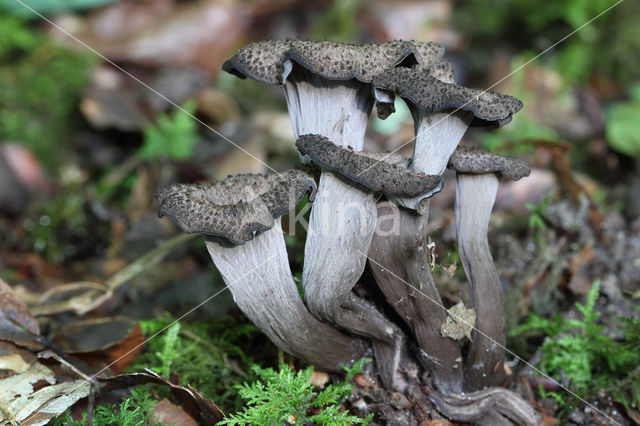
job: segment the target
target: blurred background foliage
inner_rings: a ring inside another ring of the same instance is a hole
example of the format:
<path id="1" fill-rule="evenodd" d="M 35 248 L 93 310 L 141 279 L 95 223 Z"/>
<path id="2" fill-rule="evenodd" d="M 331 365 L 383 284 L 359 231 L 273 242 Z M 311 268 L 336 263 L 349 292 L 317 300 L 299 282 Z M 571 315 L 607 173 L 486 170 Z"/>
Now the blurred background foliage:
<path id="1" fill-rule="evenodd" d="M 56 166 L 62 161 L 62 155 L 71 148 L 69 141 L 71 137 L 70 130 L 77 119 L 77 103 L 80 90 L 87 85 L 90 67 L 97 62 L 95 57 L 85 52 L 73 52 L 34 29 L 22 18 L 0 14 L 0 106 L 0 140 L 22 142 L 43 162 L 50 171 L 56 170 Z"/>
<path id="2" fill-rule="evenodd" d="M 474 70 L 486 69 L 492 56 L 488 52 L 500 47 L 508 47 L 512 53 L 534 52 L 538 54 L 574 31 L 579 30 L 542 59 L 560 72 L 567 85 L 586 84 L 591 80 L 601 76 L 606 77 L 625 88 L 629 88 L 638 78 L 638 66 L 637 59 L 640 55 L 640 40 L 638 36 L 637 19 L 640 13 L 640 3 L 631 1 L 607 0 L 567 0 L 542 5 L 534 0 L 472 0 L 458 2 L 460 7 L 453 17 L 454 24 L 464 33 L 474 46 L 467 57 Z M 592 25 L 584 25 L 601 14 Z"/>

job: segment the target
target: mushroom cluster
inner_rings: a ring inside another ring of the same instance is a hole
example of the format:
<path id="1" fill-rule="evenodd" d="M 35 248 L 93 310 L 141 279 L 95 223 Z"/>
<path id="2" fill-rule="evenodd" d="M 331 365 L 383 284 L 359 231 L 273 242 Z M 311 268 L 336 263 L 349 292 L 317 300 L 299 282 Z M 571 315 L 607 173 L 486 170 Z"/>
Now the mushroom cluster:
<path id="1" fill-rule="evenodd" d="M 408 372 L 416 359 L 430 373 L 435 390 L 433 401 L 449 418 L 480 419 L 493 410 L 523 424 L 535 423 L 537 414 L 523 399 L 503 388 L 486 388 L 502 382 L 505 335 L 501 288 L 487 241 L 488 222 L 500 178 L 516 180 L 530 173 L 524 162 L 475 149 L 457 147 L 468 126 L 502 126 L 523 106 L 516 98 L 457 86 L 450 63 L 443 59 L 444 49 L 434 43 L 402 41 L 362 44 L 286 40 L 249 43 L 223 65 L 223 70 L 240 77 L 283 87 L 301 161 L 314 166 L 267 175 L 237 175 L 209 185 L 173 184 L 156 191 L 161 215 L 170 217 L 183 232 L 203 234 L 211 257 L 241 310 L 279 347 L 302 360 L 329 371 L 339 371 L 341 367 L 371 353 L 384 388 L 400 393 L 408 388 Z M 459 252 L 469 285 L 471 307 L 476 321 L 465 351 L 455 334 L 442 332 L 446 319 L 466 322 L 456 313 L 444 309 L 429 267 L 426 229 L 431 198 L 443 188 L 442 174 L 448 166 L 457 172 L 455 216 Z M 408 104 L 415 122 L 415 150 L 410 160 L 395 154 L 364 152 L 364 135 L 374 103 L 380 119 L 393 114 L 396 94 Z M 312 205 L 306 239 L 302 280 L 304 300 L 293 281 L 279 218 L 295 207 L 306 193 Z M 388 304 L 405 324 L 399 324 L 383 312 L 383 308 L 353 291 L 368 262 L 371 271 Z M 475 397 L 476 411 L 466 404 L 462 413 L 456 402 L 464 392 Z"/>

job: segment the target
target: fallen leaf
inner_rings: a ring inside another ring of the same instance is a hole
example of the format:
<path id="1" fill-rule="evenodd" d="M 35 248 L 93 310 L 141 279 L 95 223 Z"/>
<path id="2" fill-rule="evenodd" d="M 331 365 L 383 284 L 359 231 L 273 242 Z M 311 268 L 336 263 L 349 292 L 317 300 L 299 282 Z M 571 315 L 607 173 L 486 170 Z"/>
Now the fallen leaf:
<path id="1" fill-rule="evenodd" d="M 170 402 L 169 400 L 163 399 L 154 406 L 152 413 L 152 418 L 153 422 L 157 422 L 163 424 L 182 426 L 197 426 L 198 423 L 191 417 L 179 406 Z"/>
<path id="2" fill-rule="evenodd" d="M 61 414 L 78 400 L 87 396 L 90 390 L 90 382 L 83 380 L 79 380 L 57 383 L 54 372 L 46 366 L 38 362 L 33 353 L 25 356 L 25 352 L 17 349 L 11 353 L 9 347 L 2 346 L 0 358 L 0 369 L 5 369 L 17 373 L 0 380 L 0 415 L 4 421 L 0 424 L 40 425 L 46 424 L 48 420 Z M 41 387 L 43 383 L 51 386 Z"/>
<path id="3" fill-rule="evenodd" d="M 38 359 L 33 353 L 8 342 L 4 342 L 0 341 L 0 379 L 19 373 L 23 373 L 28 370 L 31 365 Z"/>
<path id="4" fill-rule="evenodd" d="M 448 337 L 455 340 L 459 340 L 466 336 L 471 341 L 471 332 L 475 324 L 476 318 L 476 314 L 473 308 L 466 308 L 463 302 L 461 300 L 460 302 L 448 310 L 447 311 L 448 315 L 444 323 L 441 327 L 441 333 L 442 337 Z"/>
<path id="5" fill-rule="evenodd" d="M 366 376 L 362 374 L 357 374 L 354 378 L 355 382 L 362 387 L 367 389 L 376 387 L 377 383 L 376 383 L 375 379 L 372 378 L 368 376 Z"/>
<path id="6" fill-rule="evenodd" d="M 92 89 L 85 92 L 80 104 L 80 109 L 83 115 L 94 128 L 102 130 L 102 129 L 113 128 L 126 132 L 141 131 L 144 126 L 148 124 L 149 120 L 141 108 L 137 103 L 135 94 L 128 90 L 114 90 Z"/>
<path id="7" fill-rule="evenodd" d="M 119 374 L 141 353 L 144 347 L 145 338 L 142 333 L 140 325 L 128 319 L 115 317 L 116 318 L 101 318 L 78 321 L 66 324 L 55 332 L 52 342 L 66 353 L 72 354 L 89 365 L 95 365 L 100 363 L 109 368 L 113 374 Z"/>
<path id="8" fill-rule="evenodd" d="M 419 426 L 454 426 L 454 423 L 451 422 L 447 420 L 433 419 L 431 420 L 421 422 Z"/>
<path id="9" fill-rule="evenodd" d="M 196 2 L 168 2 L 164 0 L 156 7 L 153 2 L 145 2 L 143 7 L 137 2 L 125 2 L 121 5 L 115 5 L 104 11 L 99 11 L 90 18 L 90 26 L 80 26 L 81 31 L 75 31 L 74 35 L 91 45 L 111 60 L 132 62 L 148 66 L 158 66 L 171 65 L 198 67 L 215 74 L 231 51 L 243 38 L 250 22 L 247 10 L 234 3 L 215 0 L 208 0 Z"/>
<path id="10" fill-rule="evenodd" d="M 595 257 L 595 253 L 590 242 L 587 242 L 576 255 L 572 257 L 570 264 L 571 277 L 568 286 L 574 295 L 586 295 L 590 289 L 593 281 L 587 277 L 586 268 Z"/>
<path id="11" fill-rule="evenodd" d="M 320 371 L 313 371 L 311 375 L 311 383 L 316 387 L 324 387 L 324 386 L 329 380 L 329 376 L 326 372 Z"/>
<path id="12" fill-rule="evenodd" d="M 44 347 L 42 339 L 40 337 L 40 331 L 38 323 L 29 311 L 26 305 L 15 296 L 11 288 L 7 283 L 0 279 L 0 306 L 3 306 L 0 310 L 0 340 L 10 341 L 18 345 L 36 349 L 40 349 Z"/>

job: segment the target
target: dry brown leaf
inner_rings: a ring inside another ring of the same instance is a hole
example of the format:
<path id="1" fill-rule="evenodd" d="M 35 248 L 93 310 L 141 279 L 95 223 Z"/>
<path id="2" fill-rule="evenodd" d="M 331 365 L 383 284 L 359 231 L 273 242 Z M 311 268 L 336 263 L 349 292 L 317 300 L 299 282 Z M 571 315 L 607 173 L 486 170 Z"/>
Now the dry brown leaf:
<path id="1" fill-rule="evenodd" d="M 39 336 L 40 332 L 39 326 L 37 322 L 30 312 L 26 305 L 15 296 L 11 288 L 7 283 L 0 279 L 0 318 L 0 340 L 9 341 L 20 345 L 39 349 L 43 347 L 42 341 Z"/>
<path id="2" fill-rule="evenodd" d="M 359 385 L 364 388 L 374 388 L 377 386 L 377 382 L 372 378 L 363 374 L 358 374 L 354 377 L 354 381 Z"/>
<path id="3" fill-rule="evenodd" d="M 61 414 L 78 400 L 87 396 L 90 390 L 90 382 L 83 380 L 56 383 L 56 379 L 52 370 L 37 361 L 34 355 L 29 353 L 25 356 L 25 351 L 3 345 L 0 350 L 0 369 L 16 373 L 0 380 L 0 425 L 10 424 L 31 425 L 47 424 L 48 420 Z M 43 383 L 50 385 L 42 387 Z"/>
<path id="4" fill-rule="evenodd" d="M 311 383 L 316 387 L 324 387 L 324 386 L 329 380 L 329 376 L 326 372 L 320 371 L 313 371 L 311 375 Z"/>
<path id="5" fill-rule="evenodd" d="M 570 269 L 571 271 L 571 277 L 568 286 L 574 295 L 586 295 L 592 286 L 592 280 L 586 276 L 585 269 L 595 257 L 595 253 L 593 249 L 592 244 L 588 241 L 580 250 L 576 255 L 572 257 Z"/>
<path id="6" fill-rule="evenodd" d="M 454 426 L 454 423 L 451 422 L 447 420 L 432 419 L 432 420 L 425 421 L 421 422 L 419 426 Z"/>
<path id="7" fill-rule="evenodd" d="M 112 374 L 120 374 L 140 353 L 144 347 L 145 338 L 141 330 L 140 324 L 128 319 L 119 317 L 99 318 L 78 321 L 66 324 L 61 329 L 56 331 L 52 341 L 58 348 L 62 349 L 65 353 L 72 354 L 89 365 L 93 366 L 97 365 L 108 366 Z"/>
<path id="8" fill-rule="evenodd" d="M 197 2 L 174 2 L 161 1 L 159 6 L 155 6 L 153 2 L 145 2 L 141 5 L 136 2 L 125 2 L 121 5 L 116 4 L 94 14 L 89 26 L 78 26 L 82 31 L 74 34 L 112 60 L 133 62 L 149 66 L 177 65 L 198 67 L 216 73 L 231 51 L 245 35 L 246 29 L 249 24 L 248 11 L 235 3 L 215 0 L 206 0 Z"/>
<path id="9" fill-rule="evenodd" d="M 475 326 L 476 314 L 473 308 L 466 308 L 462 301 L 446 311 L 448 315 L 444 323 L 441 327 L 441 333 L 442 337 L 448 337 L 455 340 L 459 340 L 466 336 L 471 341 L 471 332 Z"/>
<path id="10" fill-rule="evenodd" d="M 103 90 L 94 88 L 86 92 L 80 104 L 80 110 L 87 121 L 95 128 L 101 130 L 109 128 L 113 128 L 126 132 L 141 131 L 150 121 L 136 101 L 135 94 L 130 91 L 120 90 Z"/>
<path id="11" fill-rule="evenodd" d="M 168 399 L 163 399 L 154 406 L 152 413 L 152 417 L 153 421 L 163 424 L 181 426 L 196 426 L 199 424 L 178 405 L 171 403 Z"/>

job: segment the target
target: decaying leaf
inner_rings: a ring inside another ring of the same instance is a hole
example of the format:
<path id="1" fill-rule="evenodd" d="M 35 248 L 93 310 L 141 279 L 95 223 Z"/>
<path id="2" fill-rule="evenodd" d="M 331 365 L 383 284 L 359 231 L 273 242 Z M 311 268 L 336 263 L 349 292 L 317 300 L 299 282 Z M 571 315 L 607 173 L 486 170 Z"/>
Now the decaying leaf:
<path id="1" fill-rule="evenodd" d="M 170 402 L 169 400 L 163 399 L 154 406 L 152 414 L 153 421 L 163 424 L 181 426 L 197 426 L 198 423 L 179 406 Z"/>
<path id="2" fill-rule="evenodd" d="M 12 375 L 0 379 L 0 425 L 16 424 L 25 425 L 37 425 L 46 424 L 48 420 L 61 414 L 78 400 L 88 395 L 90 390 L 90 382 L 83 380 L 75 380 L 58 383 L 53 371 L 46 366 L 38 362 L 34 355 L 8 343 L 3 343 L 0 347 L 0 369 Z M 42 388 L 42 384 L 50 385 Z"/>
<path id="3" fill-rule="evenodd" d="M 448 315 L 445 322 L 441 327 L 441 335 L 455 340 L 459 340 L 466 336 L 471 341 L 471 332 L 475 325 L 476 318 L 476 314 L 473 308 L 466 308 L 463 302 L 461 300 L 459 303 L 452 307 L 447 312 Z"/>
<path id="4" fill-rule="evenodd" d="M 0 340 L 8 341 L 23 346 L 38 349 L 43 347 L 42 340 L 39 338 L 40 330 L 37 322 L 30 313 L 26 305 L 15 296 L 10 286 L 1 279 L 0 280 L 0 319 Z"/>
<path id="5" fill-rule="evenodd" d="M 52 340 L 56 347 L 65 353 L 74 355 L 91 366 L 109 366 L 110 372 L 115 375 L 123 371 L 144 348 L 145 338 L 138 323 L 126 318 L 116 317 L 108 317 L 106 318 L 95 318 L 77 321 L 67 324 L 55 331 Z"/>
<path id="6" fill-rule="evenodd" d="M 16 346 L 8 342 L 4 342 L 0 341 L 0 379 L 3 379 L 8 376 L 18 373 L 22 373 L 28 370 L 31 365 L 35 362 L 36 356 L 31 352 Z"/>

